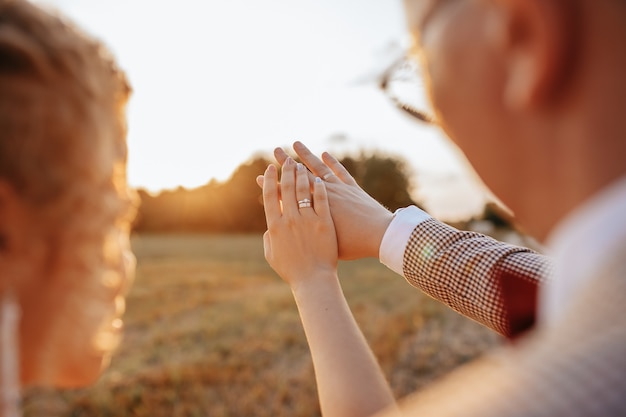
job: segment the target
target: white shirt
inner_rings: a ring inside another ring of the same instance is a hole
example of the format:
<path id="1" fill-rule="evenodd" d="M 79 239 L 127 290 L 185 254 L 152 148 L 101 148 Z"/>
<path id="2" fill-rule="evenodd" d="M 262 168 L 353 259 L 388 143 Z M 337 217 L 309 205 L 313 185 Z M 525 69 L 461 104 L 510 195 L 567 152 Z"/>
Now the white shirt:
<path id="1" fill-rule="evenodd" d="M 541 324 L 550 324 L 559 319 L 560 312 L 564 311 L 572 298 L 591 281 L 601 267 L 611 255 L 611 250 L 621 241 L 626 241 L 626 176 L 600 192 L 565 218 L 555 227 L 547 240 L 547 253 L 555 260 L 555 274 L 550 283 L 541 288 L 539 294 L 538 319 Z M 397 210 L 382 240 L 379 255 L 380 261 L 395 272 L 403 276 L 403 259 L 406 246 L 413 231 L 418 224 L 432 217 L 415 206 Z"/>

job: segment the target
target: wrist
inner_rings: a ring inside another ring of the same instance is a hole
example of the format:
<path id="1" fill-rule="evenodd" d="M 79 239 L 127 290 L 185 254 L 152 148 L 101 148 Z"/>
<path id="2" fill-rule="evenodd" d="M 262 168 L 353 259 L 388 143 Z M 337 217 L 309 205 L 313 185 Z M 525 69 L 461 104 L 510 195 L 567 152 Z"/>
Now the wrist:
<path id="1" fill-rule="evenodd" d="M 330 290 L 340 288 L 339 280 L 336 268 L 335 269 L 327 268 L 321 268 L 309 276 L 294 283 L 290 286 L 292 293 L 297 300 L 303 298 L 315 297 L 322 293 L 326 293 Z"/>
<path id="2" fill-rule="evenodd" d="M 378 220 L 376 224 L 372 225 L 372 233 L 371 246 L 368 250 L 368 256 L 372 257 L 377 258 L 379 257 L 380 249 L 382 242 L 386 232 L 394 218 L 394 214 L 387 210 L 386 210 L 385 214 L 381 216 Z"/>

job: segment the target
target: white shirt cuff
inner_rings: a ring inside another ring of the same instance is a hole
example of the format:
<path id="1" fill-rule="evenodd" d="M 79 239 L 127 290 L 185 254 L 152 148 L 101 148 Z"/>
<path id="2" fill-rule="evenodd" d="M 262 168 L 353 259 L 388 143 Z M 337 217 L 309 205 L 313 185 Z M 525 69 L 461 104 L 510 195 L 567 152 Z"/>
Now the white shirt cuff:
<path id="1" fill-rule="evenodd" d="M 405 208 L 401 208 L 395 211 L 393 220 L 389 225 L 383 237 L 379 252 L 379 260 L 387 267 L 400 275 L 404 276 L 403 271 L 403 261 L 405 249 L 411 235 L 417 225 L 431 218 L 431 216 L 422 210 L 415 206 L 410 206 Z"/>

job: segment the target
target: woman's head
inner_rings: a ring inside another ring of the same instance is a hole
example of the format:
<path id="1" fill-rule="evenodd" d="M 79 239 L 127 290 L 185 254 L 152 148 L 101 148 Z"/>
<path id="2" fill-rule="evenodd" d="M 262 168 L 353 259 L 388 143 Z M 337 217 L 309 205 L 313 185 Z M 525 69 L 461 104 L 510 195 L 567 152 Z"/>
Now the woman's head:
<path id="1" fill-rule="evenodd" d="M 78 385 L 94 379 L 108 353 L 115 343 L 131 260 L 128 248 L 128 237 L 134 201 L 126 182 L 126 141 L 125 106 L 131 90 L 127 80 L 103 45 L 81 32 L 66 21 L 21 0 L 0 0 L 0 295 L 14 297 L 22 310 L 19 334 L 22 378 L 25 383 L 51 383 L 63 385 Z"/>

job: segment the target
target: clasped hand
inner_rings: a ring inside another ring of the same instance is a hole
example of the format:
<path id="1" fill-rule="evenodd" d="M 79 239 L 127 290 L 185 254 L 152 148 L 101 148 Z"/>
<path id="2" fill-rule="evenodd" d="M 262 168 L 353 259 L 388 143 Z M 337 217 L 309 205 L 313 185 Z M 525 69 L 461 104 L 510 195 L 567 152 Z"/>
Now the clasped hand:
<path id="1" fill-rule="evenodd" d="M 368 194 L 358 185 L 353 177 L 338 160 L 325 151 L 322 155 L 323 160 L 314 155 L 302 142 L 294 142 L 293 147 L 298 156 L 310 171 L 308 175 L 311 184 L 316 176 L 324 180 L 329 205 L 337 236 L 339 259 L 348 260 L 379 256 L 379 249 L 383 236 L 393 217 L 391 212 Z M 275 148 L 274 155 L 279 164 L 283 165 L 290 156 L 281 148 Z M 257 181 L 259 186 L 263 187 L 263 176 L 258 176 Z"/>

